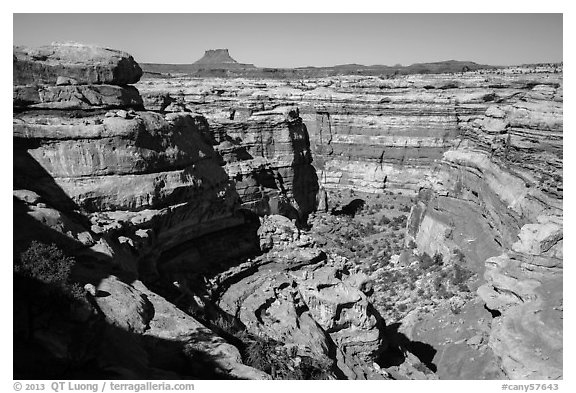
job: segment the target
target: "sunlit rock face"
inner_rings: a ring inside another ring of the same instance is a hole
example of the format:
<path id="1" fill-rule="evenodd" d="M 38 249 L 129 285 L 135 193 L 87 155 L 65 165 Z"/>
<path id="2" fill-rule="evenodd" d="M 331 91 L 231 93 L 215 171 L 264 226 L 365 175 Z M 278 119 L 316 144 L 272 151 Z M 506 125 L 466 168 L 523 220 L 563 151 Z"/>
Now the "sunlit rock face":
<path id="1" fill-rule="evenodd" d="M 157 275 L 159 267 L 152 261 L 165 260 L 166 267 L 182 245 L 190 240 L 233 227 L 241 227 L 247 223 L 243 209 L 260 214 L 281 213 L 299 221 L 315 209 L 318 185 L 313 166 L 307 130 L 296 107 L 276 108 L 241 124 L 221 122 L 209 125 L 205 117 L 173 105 L 174 111 L 152 112 L 143 110 L 143 101 L 137 89 L 129 84 L 137 82 L 142 72 L 132 57 L 122 52 L 77 44 L 59 44 L 38 49 L 15 48 L 14 125 L 14 168 L 16 189 L 36 192 L 40 197 L 37 204 L 24 207 L 17 197 L 20 212 L 33 211 L 37 217 L 50 215 L 55 235 L 48 231 L 44 236 L 69 238 L 71 249 L 90 247 L 90 253 L 108 260 L 122 248 L 122 266 L 135 273 Z M 239 249 L 245 252 L 258 250 L 255 238 Z M 23 240 L 16 242 L 23 247 L 30 236 L 28 231 L 18 231 Z M 62 218 L 80 213 L 84 222 L 73 224 L 75 220 Z"/>
<path id="2" fill-rule="evenodd" d="M 195 78 L 145 79 L 138 84 L 147 109 L 166 110 L 176 102 L 204 115 L 214 124 L 221 122 L 241 124 L 259 113 L 269 111 L 280 106 L 297 105 L 310 137 L 311 150 L 320 182 L 326 187 L 344 187 L 380 193 L 384 189 L 412 192 L 419 189 L 419 182 L 432 174 L 434 163 L 442 160 L 443 153 L 461 143 L 460 135 L 469 130 L 469 139 L 483 138 L 472 130 L 477 127 L 484 134 L 502 136 L 503 129 L 533 129 L 534 124 L 523 127 L 522 121 L 543 122 L 547 115 L 555 116 L 555 106 L 561 106 L 561 75 L 543 67 L 539 73 L 516 74 L 511 71 L 480 71 L 461 74 L 413 75 L 391 78 L 348 76 L 303 80 L 241 79 Z M 515 103 L 487 113 L 489 107 L 497 106 L 509 98 Z M 520 104 L 519 94 L 528 94 L 526 103 Z M 499 111 L 510 112 L 505 123 Z M 530 120 L 529 111 L 541 111 Z M 476 143 L 487 143 L 485 138 Z M 511 137 L 518 139 L 521 133 Z"/>
<path id="3" fill-rule="evenodd" d="M 282 214 L 295 218 L 303 218 L 316 209 L 316 196 L 319 189 L 318 181 L 314 167 L 307 128 L 300 116 L 298 106 L 285 106 L 254 114 L 244 121 L 224 120 L 214 121 L 211 129 L 218 144 L 216 148 L 224 158 L 225 168 L 236 187 L 241 199 L 242 206 L 259 214 Z"/>
<path id="4" fill-rule="evenodd" d="M 461 142 L 458 147 L 446 151 L 436 170 L 436 174 L 421 184 L 430 191 L 412 211 L 407 236 L 429 253 L 448 254 L 457 246 L 471 259 L 485 262 L 485 282 L 478 290 L 478 294 L 490 309 L 500 314 L 493 321 L 489 345 L 500 359 L 502 369 L 508 377 L 516 379 L 560 378 L 562 374 L 562 269 L 563 220 L 562 127 L 562 79 L 554 74 L 536 75 L 534 81 L 526 80 L 521 87 L 518 81 L 508 83 L 518 88 L 515 94 L 504 95 L 498 90 L 499 99 L 474 115 L 460 116 Z"/>

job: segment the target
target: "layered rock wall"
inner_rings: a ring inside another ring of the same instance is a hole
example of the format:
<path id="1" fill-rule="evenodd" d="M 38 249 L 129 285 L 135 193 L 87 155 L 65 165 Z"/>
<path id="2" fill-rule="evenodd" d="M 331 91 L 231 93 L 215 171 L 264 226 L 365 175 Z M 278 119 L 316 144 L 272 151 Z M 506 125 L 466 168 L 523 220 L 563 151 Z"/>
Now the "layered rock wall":
<path id="1" fill-rule="evenodd" d="M 459 124 L 462 134 L 458 147 L 445 152 L 435 174 L 422 184 L 431 191 L 420 206 L 412 210 L 408 236 L 429 253 L 440 252 L 448 255 L 457 246 L 472 260 L 486 261 L 485 281 L 477 293 L 498 316 L 493 320 L 490 346 L 501 361 L 501 368 L 508 377 L 515 379 L 553 379 L 562 377 L 562 214 L 563 177 L 562 170 L 562 79 L 540 74 L 534 82 L 524 81 L 514 94 L 503 94 L 501 90 L 494 92 L 501 97 L 477 115 L 459 115 Z M 443 233 L 431 241 L 429 233 Z M 462 202 L 469 214 L 462 214 Z"/>

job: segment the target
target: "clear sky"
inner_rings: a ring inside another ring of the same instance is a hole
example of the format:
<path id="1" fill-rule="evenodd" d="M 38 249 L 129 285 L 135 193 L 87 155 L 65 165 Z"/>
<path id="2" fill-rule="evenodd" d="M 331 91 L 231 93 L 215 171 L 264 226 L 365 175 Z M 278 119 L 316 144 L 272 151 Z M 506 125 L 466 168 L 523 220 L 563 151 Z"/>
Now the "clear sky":
<path id="1" fill-rule="evenodd" d="M 95 44 L 127 51 L 139 62 L 172 63 L 192 63 L 201 57 L 206 49 L 228 48 L 232 57 L 240 62 L 272 67 L 324 66 L 350 63 L 391 65 L 448 60 L 467 60 L 485 64 L 502 65 L 541 62 L 558 62 L 563 60 L 562 46 L 563 14 L 13 14 L 14 45 L 40 46 L 56 41 L 72 41 Z"/>

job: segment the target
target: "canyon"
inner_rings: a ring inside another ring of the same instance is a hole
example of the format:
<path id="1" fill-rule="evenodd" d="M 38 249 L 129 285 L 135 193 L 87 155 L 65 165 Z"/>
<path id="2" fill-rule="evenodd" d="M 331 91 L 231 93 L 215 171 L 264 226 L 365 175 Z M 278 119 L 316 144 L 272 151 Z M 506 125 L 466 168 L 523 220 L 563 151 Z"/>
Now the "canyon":
<path id="1" fill-rule="evenodd" d="M 269 77 L 233 66 L 234 77 L 204 77 L 174 72 L 149 72 L 125 52 L 76 44 L 60 44 L 34 49 L 15 46 L 13 103 L 14 255 L 15 264 L 33 241 L 54 244 L 76 260 L 70 279 L 82 287 L 82 301 L 71 302 L 70 310 L 43 309 L 23 285 L 15 285 L 15 338 L 21 356 L 33 353 L 37 360 L 32 372 L 15 356 L 15 374 L 38 373 L 45 377 L 173 378 L 303 379 L 562 379 L 563 251 L 563 85 L 561 65 L 468 69 L 442 73 Z"/>

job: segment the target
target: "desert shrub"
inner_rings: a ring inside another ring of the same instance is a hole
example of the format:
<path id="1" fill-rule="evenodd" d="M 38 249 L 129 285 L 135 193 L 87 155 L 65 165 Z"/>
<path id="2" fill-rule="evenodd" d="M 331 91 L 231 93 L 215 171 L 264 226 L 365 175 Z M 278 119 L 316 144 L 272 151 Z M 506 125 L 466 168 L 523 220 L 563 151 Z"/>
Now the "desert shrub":
<path id="1" fill-rule="evenodd" d="M 453 275 L 450 281 L 453 285 L 457 286 L 461 286 L 466 283 L 466 282 L 474 273 L 467 269 L 456 264 L 457 265 L 454 265 Z"/>
<path id="2" fill-rule="evenodd" d="M 278 344 L 271 340 L 267 340 L 259 338 L 247 336 L 244 344 L 243 353 L 243 357 L 244 363 L 267 373 L 273 376 L 277 370 L 274 353 Z"/>
<path id="3" fill-rule="evenodd" d="M 84 291 L 78 284 L 71 281 L 70 278 L 71 270 L 76 262 L 74 258 L 68 257 L 54 244 L 48 245 L 37 241 L 33 241 L 27 250 L 20 254 L 20 258 L 14 267 L 14 272 L 19 275 L 43 283 L 43 287 L 49 296 L 58 296 L 62 295 L 71 299 L 84 299 Z"/>
<path id="4" fill-rule="evenodd" d="M 429 268 L 433 265 L 434 265 L 434 260 L 428 253 L 424 252 L 419 256 L 419 260 L 421 268 L 425 270 Z"/>
<path id="5" fill-rule="evenodd" d="M 299 372 L 302 377 L 304 377 L 300 379 L 311 380 L 323 380 L 332 379 L 328 372 L 330 365 L 325 362 L 319 360 L 311 357 L 303 356 L 301 358 L 301 362 L 298 367 Z"/>
<path id="6" fill-rule="evenodd" d="M 361 231 L 361 234 L 370 235 L 377 233 L 378 231 L 375 230 L 373 223 L 369 222 L 363 229 L 364 229 L 363 234 Z"/>
<path id="7" fill-rule="evenodd" d="M 403 225 L 406 224 L 407 220 L 407 215 L 400 215 L 393 218 L 393 221 L 399 225 Z"/>
<path id="8" fill-rule="evenodd" d="M 437 293 L 443 286 L 442 283 L 442 281 L 441 277 L 436 276 L 433 282 L 433 286 Z"/>
<path id="9" fill-rule="evenodd" d="M 447 292 L 443 284 L 440 284 L 437 289 L 437 293 L 438 297 L 442 298 L 446 298 L 447 296 Z"/>
<path id="10" fill-rule="evenodd" d="M 234 337 L 243 332 L 243 327 L 233 316 L 224 314 L 217 314 L 216 317 L 206 321 L 208 326 L 217 333 L 225 338 Z"/>
<path id="11" fill-rule="evenodd" d="M 436 265 L 441 266 L 443 263 L 443 256 L 442 254 L 437 252 L 437 253 L 434 254 L 433 259 L 433 263 Z"/>
<path id="12" fill-rule="evenodd" d="M 306 356 L 300 356 L 301 361 L 297 366 L 291 366 L 291 365 L 296 354 L 294 349 L 290 350 L 286 349 L 282 344 L 274 340 L 255 336 L 244 335 L 244 345 L 242 349 L 243 359 L 245 364 L 270 374 L 274 379 L 291 380 L 314 380 L 330 379 L 330 373 L 331 365 L 326 361 Z"/>
<path id="13" fill-rule="evenodd" d="M 453 305 L 450 308 L 450 309 L 452 313 L 452 314 L 456 315 L 460 314 L 461 310 L 461 308 L 457 306 Z"/>
<path id="14" fill-rule="evenodd" d="M 421 362 L 419 362 L 414 365 L 414 367 L 415 369 L 421 372 L 426 374 L 430 374 L 431 372 L 426 365 Z"/>
<path id="15" fill-rule="evenodd" d="M 377 223 L 382 226 L 387 225 L 392 221 L 387 217 L 384 214 Z"/>
<path id="16" fill-rule="evenodd" d="M 465 256 L 461 250 L 457 248 L 453 250 L 454 259 L 455 263 L 464 264 L 465 262 Z"/>
<path id="17" fill-rule="evenodd" d="M 401 312 L 403 312 L 407 310 L 407 305 L 405 304 L 402 304 L 398 305 L 398 310 Z"/>
<path id="18" fill-rule="evenodd" d="M 399 209 L 399 210 L 403 212 L 410 212 L 411 208 L 407 205 L 403 206 Z"/>
<path id="19" fill-rule="evenodd" d="M 408 247 L 409 249 L 413 249 L 417 248 L 417 246 L 415 242 L 413 242 L 415 241 L 411 239 L 409 242 Z"/>

